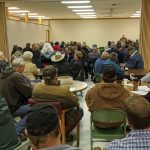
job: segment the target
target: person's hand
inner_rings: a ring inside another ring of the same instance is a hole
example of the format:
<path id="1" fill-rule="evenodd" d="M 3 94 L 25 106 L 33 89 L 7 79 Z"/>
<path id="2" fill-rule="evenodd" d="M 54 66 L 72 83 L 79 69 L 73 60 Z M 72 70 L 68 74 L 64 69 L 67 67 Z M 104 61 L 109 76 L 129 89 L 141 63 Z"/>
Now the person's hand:
<path id="1" fill-rule="evenodd" d="M 123 63 L 120 64 L 121 68 L 125 68 L 125 64 Z"/>

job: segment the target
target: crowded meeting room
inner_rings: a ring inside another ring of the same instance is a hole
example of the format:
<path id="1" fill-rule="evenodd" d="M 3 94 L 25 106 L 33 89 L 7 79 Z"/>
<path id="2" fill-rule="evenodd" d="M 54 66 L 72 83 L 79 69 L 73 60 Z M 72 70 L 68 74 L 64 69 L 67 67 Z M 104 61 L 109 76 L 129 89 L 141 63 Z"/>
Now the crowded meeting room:
<path id="1" fill-rule="evenodd" d="M 150 8 L 150 0 L 0 0 L 0 150 L 150 150 Z"/>

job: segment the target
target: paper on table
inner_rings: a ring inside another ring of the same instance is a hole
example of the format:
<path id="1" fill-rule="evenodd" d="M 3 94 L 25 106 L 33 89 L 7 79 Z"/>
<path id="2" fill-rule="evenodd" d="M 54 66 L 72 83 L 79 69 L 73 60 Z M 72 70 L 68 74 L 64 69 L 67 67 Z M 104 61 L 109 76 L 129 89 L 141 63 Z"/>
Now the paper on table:
<path id="1" fill-rule="evenodd" d="M 138 86 L 138 90 L 141 91 L 150 91 L 150 87 L 149 89 L 147 86 Z"/>
<path id="2" fill-rule="evenodd" d="M 145 95 L 149 92 L 145 91 L 130 91 L 130 92 L 140 95 Z"/>
<path id="3" fill-rule="evenodd" d="M 131 83 L 129 84 L 124 84 L 128 86 L 133 86 L 133 84 Z"/>
<path id="4" fill-rule="evenodd" d="M 70 90 L 72 92 L 76 90 L 76 88 L 70 87 L 69 91 Z"/>

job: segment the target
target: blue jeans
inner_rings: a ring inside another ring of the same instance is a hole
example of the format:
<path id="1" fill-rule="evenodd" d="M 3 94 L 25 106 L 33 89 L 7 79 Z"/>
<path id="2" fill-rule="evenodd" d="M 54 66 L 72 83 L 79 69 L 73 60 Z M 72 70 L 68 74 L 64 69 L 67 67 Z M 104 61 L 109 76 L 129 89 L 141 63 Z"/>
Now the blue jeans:
<path id="1" fill-rule="evenodd" d="M 17 135 L 21 135 L 21 134 L 26 127 L 26 117 L 27 113 L 31 110 L 31 107 L 27 105 L 23 105 L 19 107 L 17 111 L 16 109 L 16 112 L 12 115 L 17 117 L 18 116 L 22 118 L 19 120 L 20 121 L 15 124 L 15 128 L 17 133 Z"/>

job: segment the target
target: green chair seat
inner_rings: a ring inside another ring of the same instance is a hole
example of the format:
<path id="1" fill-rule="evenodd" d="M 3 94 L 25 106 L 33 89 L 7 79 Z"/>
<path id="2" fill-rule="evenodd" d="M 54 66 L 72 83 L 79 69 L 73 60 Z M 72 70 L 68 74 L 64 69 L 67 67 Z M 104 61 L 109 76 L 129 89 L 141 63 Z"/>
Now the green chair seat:
<path id="1" fill-rule="evenodd" d="M 124 111 L 115 109 L 102 109 L 97 111 L 91 112 L 91 150 L 93 149 L 93 142 L 102 141 L 111 141 L 115 139 L 120 139 L 125 137 L 126 135 L 126 115 Z M 96 126 L 98 125 L 99 127 Z M 110 127 L 112 128 L 107 128 Z M 94 124 L 95 122 L 95 126 Z"/>

